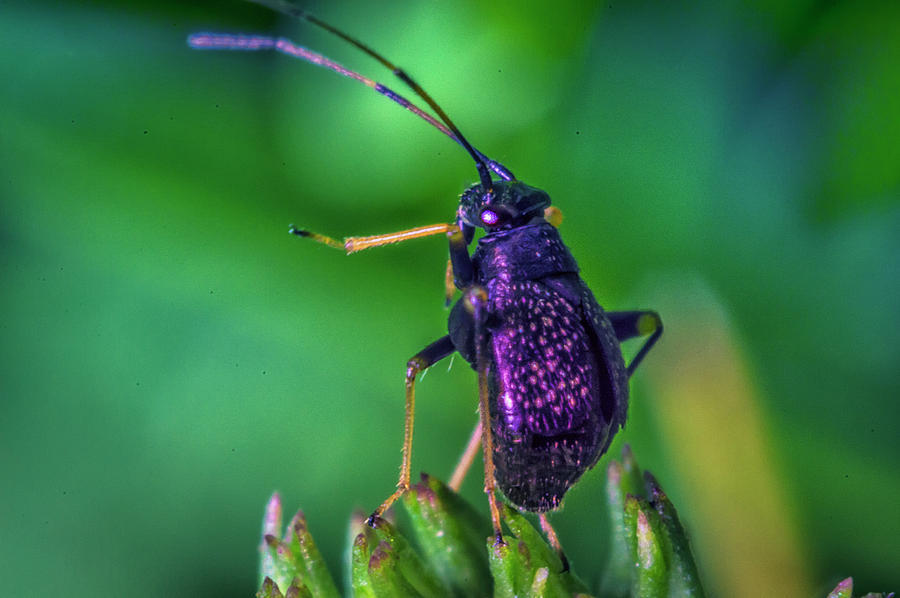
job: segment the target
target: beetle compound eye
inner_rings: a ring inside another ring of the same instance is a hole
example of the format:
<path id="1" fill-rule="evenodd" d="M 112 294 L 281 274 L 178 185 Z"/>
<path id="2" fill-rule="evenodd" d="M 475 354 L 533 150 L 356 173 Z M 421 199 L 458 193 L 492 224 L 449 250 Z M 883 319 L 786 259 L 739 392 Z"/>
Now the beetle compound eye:
<path id="1" fill-rule="evenodd" d="M 499 213 L 491 209 L 485 209 L 481 212 L 480 216 L 482 223 L 488 226 L 492 226 L 496 224 L 500 221 Z"/>

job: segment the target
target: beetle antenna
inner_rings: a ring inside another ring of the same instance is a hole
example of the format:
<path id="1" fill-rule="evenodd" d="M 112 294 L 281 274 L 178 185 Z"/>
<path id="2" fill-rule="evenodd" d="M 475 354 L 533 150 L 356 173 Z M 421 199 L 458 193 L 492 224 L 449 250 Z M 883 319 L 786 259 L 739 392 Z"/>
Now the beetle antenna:
<path id="1" fill-rule="evenodd" d="M 341 65 L 316 52 L 295 44 L 288 39 L 253 35 L 209 33 L 199 33 L 188 36 L 188 43 L 193 49 L 206 50 L 242 50 L 247 51 L 274 50 L 328 69 L 360 82 L 415 114 L 458 143 L 460 142 L 456 135 L 443 123 L 401 95 L 387 87 Z M 515 180 L 513 173 L 500 163 L 488 158 L 478 150 L 473 148 L 480 160 L 487 165 L 489 169 L 505 180 Z"/>
<path id="2" fill-rule="evenodd" d="M 249 0 L 253 2 L 290 16 L 305 20 L 327 31 L 353 45 L 373 58 L 389 69 L 417 95 L 429 105 L 452 133 L 457 142 L 468 152 L 475 162 L 481 182 L 482 188 L 489 192 L 493 190 L 490 174 L 488 170 L 489 160 L 472 146 L 445 112 L 427 92 L 401 68 L 392 63 L 385 57 L 360 41 L 285 0 Z M 505 172 L 497 172 L 498 169 L 492 168 L 498 175 L 507 180 L 515 179 L 512 173 L 497 163 L 493 163 L 498 165 Z M 375 89 L 386 95 L 395 93 L 385 88 L 388 93 Z M 402 101 L 395 100 L 402 105 Z M 503 175 L 508 174 L 509 178 Z"/>

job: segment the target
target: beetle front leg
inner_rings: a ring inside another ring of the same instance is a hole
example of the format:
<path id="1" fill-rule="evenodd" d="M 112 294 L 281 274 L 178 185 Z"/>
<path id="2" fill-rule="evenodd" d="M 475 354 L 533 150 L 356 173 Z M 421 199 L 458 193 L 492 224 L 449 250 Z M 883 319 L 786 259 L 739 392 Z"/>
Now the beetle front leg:
<path id="1" fill-rule="evenodd" d="M 450 263 L 453 276 L 453 282 L 457 289 L 464 290 L 471 286 L 474 282 L 475 276 L 473 263 L 468 251 L 468 245 L 467 238 L 471 240 L 471 234 L 467 234 L 467 231 L 463 230 L 463 225 L 458 224 L 450 229 L 447 233 L 449 244 Z"/>
<path id="2" fill-rule="evenodd" d="M 439 223 L 432 225 L 423 226 L 392 233 L 360 237 L 347 237 L 342 241 L 305 229 L 299 228 L 293 225 L 289 226 L 289 233 L 303 238 L 307 238 L 333 248 L 340 249 L 349 254 L 373 248 L 439 234 L 450 234 L 456 225 Z"/>
<path id="3" fill-rule="evenodd" d="M 401 469 L 396 491 L 381 504 L 367 520 L 368 525 L 373 525 L 376 519 L 382 516 L 396 500 L 409 490 L 410 484 L 411 457 L 413 434 L 415 395 L 414 387 L 416 375 L 454 352 L 455 348 L 448 334 L 427 347 L 408 361 L 405 384 L 406 388 L 405 422 Z"/>
<path id="4" fill-rule="evenodd" d="M 455 280 L 453 269 L 452 262 L 449 258 L 446 265 L 444 282 L 445 290 L 445 309 L 451 305 L 453 297 L 456 291 Z"/>
<path id="5" fill-rule="evenodd" d="M 474 269 L 471 258 L 468 252 L 468 245 L 467 238 L 471 239 L 471 235 L 462 229 L 465 225 L 458 223 L 447 230 L 449 245 L 449 257 L 445 277 L 445 307 L 449 307 L 456 289 L 464 290 L 474 282 Z"/>

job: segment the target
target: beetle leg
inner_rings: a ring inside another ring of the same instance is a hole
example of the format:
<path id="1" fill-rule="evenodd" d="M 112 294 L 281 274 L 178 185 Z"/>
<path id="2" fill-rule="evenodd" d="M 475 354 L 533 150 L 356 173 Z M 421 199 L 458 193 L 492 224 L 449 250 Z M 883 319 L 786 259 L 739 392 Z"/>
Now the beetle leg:
<path id="1" fill-rule="evenodd" d="M 298 229 L 292 224 L 289 228 L 289 233 L 290 233 L 303 238 L 308 238 L 312 240 L 336 249 L 344 250 L 345 248 L 343 242 L 328 236 L 304 229 Z"/>
<path id="2" fill-rule="evenodd" d="M 446 234 L 454 228 L 454 224 L 435 224 L 410 229 L 393 233 L 361 237 L 346 237 L 343 242 L 305 229 L 301 229 L 291 225 L 289 229 L 290 233 L 301 237 L 308 238 L 335 248 L 342 249 L 348 254 L 372 248 L 438 234 Z"/>
<path id="3" fill-rule="evenodd" d="M 448 334 L 431 344 L 407 362 L 406 388 L 405 422 L 401 469 L 396 491 L 377 508 L 368 519 L 367 523 L 372 525 L 375 519 L 381 517 L 392 504 L 409 489 L 415 401 L 415 393 L 414 388 L 416 375 L 456 351 Z"/>
<path id="4" fill-rule="evenodd" d="M 627 367 L 629 378 L 643 359 L 660 337 L 663 331 L 663 325 L 660 317 L 655 311 L 643 310 L 639 311 L 606 312 L 606 314 L 613 326 L 616 336 L 620 342 L 637 337 L 649 337 Z"/>
<path id="5" fill-rule="evenodd" d="M 484 288 L 477 286 L 473 286 L 466 290 L 464 298 L 466 308 L 471 311 L 475 325 L 475 341 L 476 363 L 478 375 L 479 407 L 482 432 L 482 443 L 484 466 L 484 490 L 488 497 L 491 515 L 495 536 L 495 545 L 505 545 L 502 534 L 499 503 L 495 491 L 495 475 L 493 459 L 493 446 L 489 405 L 487 361 L 485 353 L 487 349 L 487 337 L 485 331 L 486 311 L 488 296 Z"/>
<path id="6" fill-rule="evenodd" d="M 547 537 L 551 546 L 556 552 L 562 564 L 562 572 L 569 571 L 569 562 L 563 550 L 555 530 L 550 523 L 546 513 L 542 512 L 538 513 L 538 517 L 541 529 Z"/>
<path id="7" fill-rule="evenodd" d="M 447 234 L 449 242 L 450 263 L 453 277 L 453 282 L 458 289 L 466 289 L 473 284 L 475 276 L 473 264 L 470 256 L 468 252 L 468 245 L 465 234 L 459 224 L 448 230 Z"/>
<path id="8" fill-rule="evenodd" d="M 451 489 L 458 492 L 467 473 L 476 456 L 481 444 L 482 434 L 482 424 L 479 416 L 479 420 L 472 432 L 466 447 L 455 468 L 448 484 Z"/>
<path id="9" fill-rule="evenodd" d="M 563 218 L 562 212 L 557 207 L 553 206 L 548 206 L 544 211 L 544 219 L 549 223 L 555 227 L 559 228 L 562 222 Z"/>
<path id="10" fill-rule="evenodd" d="M 349 237 L 344 240 L 344 244 L 347 254 L 385 245 L 397 243 L 417 238 L 440 234 L 446 234 L 453 229 L 455 225 L 439 223 L 437 224 L 418 227 L 393 233 L 362 237 Z"/>
<path id="11" fill-rule="evenodd" d="M 456 290 L 452 261 L 448 259 L 446 267 L 444 284 L 445 288 L 445 307 L 449 307 L 451 303 Z"/>

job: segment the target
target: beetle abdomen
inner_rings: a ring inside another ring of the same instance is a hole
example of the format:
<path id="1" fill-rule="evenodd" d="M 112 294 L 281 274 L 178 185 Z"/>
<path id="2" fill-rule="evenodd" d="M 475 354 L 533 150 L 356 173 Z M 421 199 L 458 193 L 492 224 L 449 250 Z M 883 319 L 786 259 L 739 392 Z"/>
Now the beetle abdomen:
<path id="1" fill-rule="evenodd" d="M 495 481 L 502 492 L 513 505 L 520 509 L 532 512 L 544 512 L 558 508 L 565 494 L 590 467 L 594 463 L 599 444 L 597 440 L 597 430 L 585 427 L 578 433 L 547 437 L 531 435 L 518 444 L 499 441 L 494 446 Z"/>
<path id="2" fill-rule="evenodd" d="M 599 379 L 606 375 L 580 306 L 551 286 L 536 280 L 520 280 L 508 283 L 495 280 L 489 285 L 492 359 L 489 384 L 496 481 L 509 500 L 527 511 L 544 511 L 555 508 L 568 488 L 593 464 L 604 446 L 610 426 L 604 415 L 602 405 L 610 402 L 609 392 Z"/>

